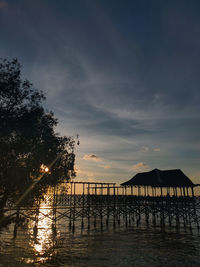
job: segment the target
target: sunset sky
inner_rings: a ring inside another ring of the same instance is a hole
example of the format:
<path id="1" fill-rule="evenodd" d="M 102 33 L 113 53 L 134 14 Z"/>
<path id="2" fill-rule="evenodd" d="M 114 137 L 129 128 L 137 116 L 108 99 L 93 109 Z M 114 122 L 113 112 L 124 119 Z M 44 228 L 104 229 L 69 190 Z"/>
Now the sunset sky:
<path id="1" fill-rule="evenodd" d="M 170 169 L 179 168 L 195 182 L 200 183 L 200 1 L 192 0 L 123 0 L 6 0 L 0 0 L 0 57 L 9 59 L 17 57 L 23 66 L 23 75 L 31 81 L 35 87 L 44 91 L 47 95 L 46 108 L 53 111 L 59 120 L 57 131 L 63 135 L 80 135 L 80 145 L 76 151 L 77 158 L 76 162 L 77 180 L 101 181 L 121 183 L 129 179 L 138 172 L 147 171 L 155 168 L 164 169 Z"/>

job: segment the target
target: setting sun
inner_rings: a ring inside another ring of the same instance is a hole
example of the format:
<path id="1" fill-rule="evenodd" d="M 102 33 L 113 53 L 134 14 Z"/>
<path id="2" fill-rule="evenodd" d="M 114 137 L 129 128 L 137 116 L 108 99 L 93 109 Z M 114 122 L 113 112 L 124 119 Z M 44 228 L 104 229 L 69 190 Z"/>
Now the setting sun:
<path id="1" fill-rule="evenodd" d="M 48 173 L 49 171 L 49 169 L 46 165 L 42 164 L 41 164 L 40 168 L 40 172 L 44 173 Z"/>

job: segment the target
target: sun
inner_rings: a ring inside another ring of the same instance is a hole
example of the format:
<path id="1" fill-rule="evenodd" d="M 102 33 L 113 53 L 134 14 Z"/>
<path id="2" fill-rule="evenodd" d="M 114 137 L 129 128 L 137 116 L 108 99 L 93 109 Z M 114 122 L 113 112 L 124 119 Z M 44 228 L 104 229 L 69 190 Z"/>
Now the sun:
<path id="1" fill-rule="evenodd" d="M 40 168 L 40 172 L 43 173 L 48 173 L 49 171 L 49 169 L 46 165 L 42 164 L 41 164 Z"/>

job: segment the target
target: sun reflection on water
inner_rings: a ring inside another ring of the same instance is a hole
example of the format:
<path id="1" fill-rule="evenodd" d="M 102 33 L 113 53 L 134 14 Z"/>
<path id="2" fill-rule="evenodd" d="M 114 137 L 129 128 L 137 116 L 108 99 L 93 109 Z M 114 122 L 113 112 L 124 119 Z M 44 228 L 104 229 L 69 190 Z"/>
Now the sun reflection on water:
<path id="1" fill-rule="evenodd" d="M 29 242 L 31 247 L 33 248 L 35 256 L 37 257 L 37 261 L 42 262 L 50 258 L 54 253 L 53 254 L 53 249 L 55 245 L 55 240 L 56 236 L 60 233 L 56 233 L 54 227 L 52 223 L 52 213 L 53 213 L 52 209 L 49 209 L 49 204 L 46 203 L 45 198 L 44 200 L 40 205 L 38 212 L 35 216 L 35 221 L 30 221 L 28 226 L 29 232 L 31 236 L 30 242 Z"/>

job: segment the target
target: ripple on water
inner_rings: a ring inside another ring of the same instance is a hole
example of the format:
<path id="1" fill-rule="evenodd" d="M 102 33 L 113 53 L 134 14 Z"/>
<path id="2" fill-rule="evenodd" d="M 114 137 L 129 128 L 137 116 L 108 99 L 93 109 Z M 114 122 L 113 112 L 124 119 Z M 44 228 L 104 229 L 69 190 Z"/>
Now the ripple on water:
<path id="1" fill-rule="evenodd" d="M 200 260 L 200 239 L 197 233 L 193 234 L 182 231 L 178 232 L 174 229 L 167 229 L 164 231 L 159 228 L 144 227 L 134 228 L 136 227 L 126 229 L 122 227 L 114 231 L 111 227 L 102 231 L 94 229 L 88 233 L 87 231 L 81 233 L 78 229 L 74 234 L 70 234 L 67 230 L 62 227 L 57 229 L 57 235 L 53 234 L 51 227 L 47 223 L 39 227 L 36 238 L 34 236 L 33 227 L 25 229 L 18 229 L 18 234 L 15 240 L 12 239 L 12 227 L 0 232 L 0 266 L 77 266 L 171 266 L 199 266 Z"/>

